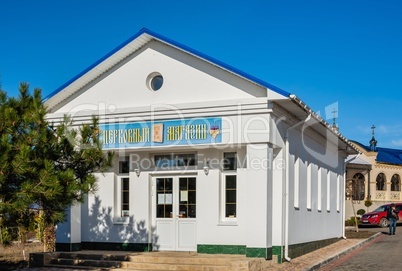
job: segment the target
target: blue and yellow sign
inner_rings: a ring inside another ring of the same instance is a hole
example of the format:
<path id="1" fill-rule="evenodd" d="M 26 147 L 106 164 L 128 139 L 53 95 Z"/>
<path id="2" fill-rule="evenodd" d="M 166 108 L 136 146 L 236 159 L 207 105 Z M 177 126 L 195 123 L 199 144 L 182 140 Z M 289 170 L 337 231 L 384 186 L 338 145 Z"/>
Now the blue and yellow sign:
<path id="1" fill-rule="evenodd" d="M 101 132 L 101 137 L 104 149 L 112 149 L 133 148 L 153 146 L 193 145 L 219 143 L 222 141 L 221 128 L 222 123 L 221 118 L 192 118 L 194 119 L 171 120 L 165 121 L 143 122 L 124 123 L 104 124 L 100 125 Z"/>

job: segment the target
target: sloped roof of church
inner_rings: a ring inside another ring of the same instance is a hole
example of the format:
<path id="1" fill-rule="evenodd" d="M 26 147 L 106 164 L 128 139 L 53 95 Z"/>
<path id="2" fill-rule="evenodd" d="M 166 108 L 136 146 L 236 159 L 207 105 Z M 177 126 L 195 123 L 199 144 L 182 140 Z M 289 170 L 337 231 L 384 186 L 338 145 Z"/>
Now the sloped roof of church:
<path id="1" fill-rule="evenodd" d="M 152 40 L 156 40 L 169 45 L 180 50 L 203 60 L 211 64 L 238 76 L 260 86 L 271 90 L 286 97 L 289 97 L 290 93 L 253 76 L 240 70 L 202 53 L 182 44 L 147 29 L 143 28 L 137 33 L 126 41 L 121 44 L 97 61 L 71 79 L 48 95 L 45 100 L 50 107 L 59 103 L 74 94 L 74 93 L 100 76 L 122 61 L 128 56 L 137 51 Z"/>
<path id="2" fill-rule="evenodd" d="M 402 150 L 396 149 L 377 147 L 376 146 L 375 151 L 376 153 L 377 151 L 376 161 L 380 163 L 384 163 L 396 165 L 402 165 Z M 368 152 L 372 151 L 370 147 L 371 146 L 366 146 L 358 142 L 353 141 L 353 143 L 355 143 L 362 147 L 362 148 Z"/>
<path id="3" fill-rule="evenodd" d="M 377 148 L 378 153 L 377 158 L 376 157 L 377 162 L 381 162 L 393 164 L 402 165 L 402 150 L 398 150 L 385 148 Z"/>

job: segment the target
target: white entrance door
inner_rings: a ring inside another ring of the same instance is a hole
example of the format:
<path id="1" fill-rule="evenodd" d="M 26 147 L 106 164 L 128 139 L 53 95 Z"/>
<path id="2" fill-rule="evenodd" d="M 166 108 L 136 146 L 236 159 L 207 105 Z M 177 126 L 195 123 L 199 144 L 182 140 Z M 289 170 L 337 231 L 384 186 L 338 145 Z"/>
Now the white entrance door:
<path id="1" fill-rule="evenodd" d="M 188 251 L 197 251 L 196 242 L 196 177 L 192 176 L 170 176 L 168 177 L 153 177 L 153 194 L 152 201 L 154 226 L 156 226 L 155 232 L 156 238 L 155 250 Z"/>

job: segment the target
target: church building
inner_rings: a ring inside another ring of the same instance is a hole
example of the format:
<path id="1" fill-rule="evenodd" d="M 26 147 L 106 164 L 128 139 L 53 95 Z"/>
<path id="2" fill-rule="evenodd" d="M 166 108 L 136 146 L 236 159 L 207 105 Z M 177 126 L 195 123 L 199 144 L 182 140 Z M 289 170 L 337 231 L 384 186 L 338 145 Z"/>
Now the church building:
<path id="1" fill-rule="evenodd" d="M 90 121 L 93 115 L 99 116 L 104 151 L 112 150 L 115 154 L 114 166 L 102 174 L 97 174 L 98 189 L 87 196 L 85 203 L 69 208 L 67 221 L 57 227 L 56 250 L 95 250 L 160 251 L 189 251 L 201 253 L 239 254 L 267 259 L 288 260 L 334 242 L 344 237 L 345 159 L 358 151 L 352 144 L 297 96 L 186 46 L 147 29 L 142 30 L 53 92 L 45 101 L 49 110 L 48 119 L 56 124 L 69 114 L 76 126 Z"/>
<path id="2" fill-rule="evenodd" d="M 345 207 L 346 221 L 354 216 L 354 211 L 363 210 L 366 212 L 374 210 L 382 205 L 393 202 L 402 202 L 401 189 L 402 163 L 402 150 L 388 148 L 378 147 L 374 134 L 375 125 L 372 125 L 372 137 L 368 145 L 353 141 L 350 142 L 359 150 L 359 155 L 352 155 L 347 159 L 346 190 L 346 198 Z M 388 220 L 381 219 L 379 226 L 384 227 L 388 227 Z"/>

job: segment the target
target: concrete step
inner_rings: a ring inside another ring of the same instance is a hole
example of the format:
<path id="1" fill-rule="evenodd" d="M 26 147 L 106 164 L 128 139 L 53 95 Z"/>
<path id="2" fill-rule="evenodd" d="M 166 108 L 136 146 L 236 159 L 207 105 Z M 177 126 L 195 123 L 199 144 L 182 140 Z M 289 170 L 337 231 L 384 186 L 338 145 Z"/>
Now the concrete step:
<path id="1" fill-rule="evenodd" d="M 62 265 L 54 264 L 56 265 L 51 264 L 47 264 L 46 266 L 38 270 L 48 270 L 46 269 L 53 270 L 79 270 L 98 271 L 106 271 L 115 270 L 114 268 L 112 269 L 106 268 L 92 267 L 80 266 Z M 142 269 L 141 271 L 143 271 Z M 149 271 L 148 269 L 147 271 Z"/>
<path id="2" fill-rule="evenodd" d="M 247 262 L 251 259 L 248 259 L 244 256 L 219 255 L 213 254 L 215 255 L 201 254 L 190 254 L 182 256 L 177 256 L 173 254 L 164 255 L 158 254 L 160 255 L 153 255 L 151 253 L 148 255 L 134 256 L 130 256 L 129 264 L 134 262 L 139 263 L 148 263 L 171 264 L 190 264 L 190 265 L 194 264 L 217 265 L 228 265 L 233 262 L 237 262 L 242 261 Z"/>
<path id="3" fill-rule="evenodd" d="M 122 261 L 115 261 L 101 260 L 81 259 L 73 259 L 57 258 L 51 260 L 50 263 L 52 265 L 59 266 L 57 265 L 64 266 L 84 267 L 109 268 L 118 268 L 122 267 Z"/>
<path id="4" fill-rule="evenodd" d="M 88 253 L 88 254 L 84 252 L 80 253 L 72 252 L 60 252 L 58 257 L 60 258 L 67 259 L 83 259 L 98 260 L 119 261 L 129 261 L 130 259 L 130 254 L 113 254 L 102 252 L 98 254 L 92 253 Z"/>
<path id="5" fill-rule="evenodd" d="M 260 259 L 247 258 L 243 255 L 228 255 L 206 254 L 200 254 L 193 252 L 115 252 L 93 251 L 82 251 L 78 252 L 69 252 L 51 253 L 52 257 L 45 265 L 51 267 L 65 267 L 96 270 L 133 271 L 163 271 L 167 270 L 206 271 L 248 271 L 261 270 L 267 266 L 271 266 L 271 262 Z"/>
<path id="6" fill-rule="evenodd" d="M 126 269 L 155 270 L 177 270 L 200 271 L 208 270 L 219 271 L 229 271 L 229 264 L 221 265 L 210 263 L 197 263 L 193 264 L 185 263 L 174 263 L 176 262 L 168 263 L 140 262 L 120 262 L 116 261 L 96 260 L 92 260 L 84 259 L 86 260 L 72 259 L 55 259 L 51 261 L 51 265 L 56 266 L 71 266 L 76 268 L 80 267 L 89 268 L 113 269 L 118 268 L 128 270 Z"/>

